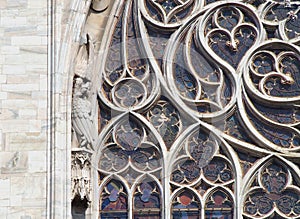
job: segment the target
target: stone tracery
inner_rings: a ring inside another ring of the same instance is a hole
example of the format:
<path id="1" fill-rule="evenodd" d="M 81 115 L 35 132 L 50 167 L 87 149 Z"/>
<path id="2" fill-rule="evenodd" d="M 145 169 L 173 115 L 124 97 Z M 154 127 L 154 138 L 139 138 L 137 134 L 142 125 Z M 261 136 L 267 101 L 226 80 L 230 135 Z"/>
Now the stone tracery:
<path id="1" fill-rule="evenodd" d="M 100 204 L 93 204 L 102 218 L 108 218 L 110 209 L 112 215 L 122 218 L 145 218 L 147 213 L 153 218 L 180 218 L 184 216 L 191 218 L 208 218 L 222 216 L 229 218 L 248 217 L 262 218 L 279 216 L 300 217 L 300 194 L 294 180 L 298 181 L 299 167 L 295 158 L 299 158 L 300 134 L 299 128 L 300 120 L 300 94 L 299 3 L 294 1 L 239 1 L 153 0 L 122 1 L 103 39 L 103 60 L 93 73 L 98 75 L 99 82 L 75 77 L 73 100 L 74 104 L 73 127 L 79 139 L 79 146 L 94 150 L 99 187 L 94 189 L 94 200 L 99 200 Z M 91 82 L 97 97 L 83 105 L 86 125 L 82 121 L 76 103 L 85 101 L 86 91 L 75 92 L 81 79 L 83 85 Z M 281 157 L 281 161 L 258 166 L 269 154 Z M 92 103 L 98 101 L 98 119 Z M 244 181 L 251 178 L 251 187 Z M 292 167 L 283 163 L 296 162 Z M 97 130 L 97 121 L 99 136 L 94 137 Z"/>

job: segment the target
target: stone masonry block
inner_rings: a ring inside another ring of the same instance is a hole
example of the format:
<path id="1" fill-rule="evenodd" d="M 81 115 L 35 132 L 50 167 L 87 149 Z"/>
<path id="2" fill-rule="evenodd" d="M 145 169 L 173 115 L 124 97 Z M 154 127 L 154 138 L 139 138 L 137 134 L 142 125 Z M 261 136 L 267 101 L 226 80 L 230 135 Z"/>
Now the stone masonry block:
<path id="1" fill-rule="evenodd" d="M 2 84 L 6 83 L 7 77 L 7 76 L 2 74 L 2 76 L 0 73 L 0 84 Z"/>
<path id="2" fill-rule="evenodd" d="M 6 141 L 9 146 L 9 150 L 13 150 L 32 151 L 45 150 L 46 145 L 45 142 L 47 141 L 47 137 L 45 132 L 27 132 L 23 133 L 7 133 L 6 136 Z"/>
<path id="3" fill-rule="evenodd" d="M 15 76 L 18 75 L 24 75 L 26 70 L 25 66 L 23 65 L 18 64 L 10 65 L 5 64 L 4 66 L 3 64 L 3 74 L 11 74 Z"/>
<path id="4" fill-rule="evenodd" d="M 2 91 L 14 92 L 15 91 L 25 91 L 23 92 L 30 91 L 34 91 L 39 90 L 39 84 L 3 84 L 2 87 Z"/>
<path id="5" fill-rule="evenodd" d="M 7 98 L 7 92 L 0 92 L 0 100 L 8 99 Z"/>
<path id="6" fill-rule="evenodd" d="M 10 188 L 11 184 L 10 183 L 10 179 L 6 177 L 5 177 L 2 175 L 0 175 L 0 189 L 1 199 L 8 199 L 10 195 Z"/>
<path id="7" fill-rule="evenodd" d="M 19 54 L 20 50 L 18 46 L 2 46 L 1 49 L 1 54 Z"/>
<path id="8" fill-rule="evenodd" d="M 29 151 L 28 154 L 28 163 L 29 165 L 28 170 L 30 173 L 45 172 L 46 170 L 46 152 L 44 151 Z"/>
<path id="9" fill-rule="evenodd" d="M 15 36 L 11 38 L 12 41 L 12 45 L 23 45 L 21 46 L 28 45 L 41 45 L 41 37 L 39 36 Z"/>

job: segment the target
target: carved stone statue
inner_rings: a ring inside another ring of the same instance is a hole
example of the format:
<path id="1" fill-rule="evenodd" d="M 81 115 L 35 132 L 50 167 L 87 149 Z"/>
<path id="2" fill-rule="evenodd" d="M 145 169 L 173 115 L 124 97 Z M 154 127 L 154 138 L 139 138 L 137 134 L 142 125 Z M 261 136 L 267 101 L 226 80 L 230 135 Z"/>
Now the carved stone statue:
<path id="1" fill-rule="evenodd" d="M 80 151 L 72 151 L 72 199 L 73 199 L 77 196 L 82 200 L 86 199 L 89 203 L 91 201 L 90 197 L 91 185 L 91 175 L 90 171 L 91 163 L 90 159 L 91 153 L 87 151 L 83 150 L 78 150 Z"/>
<path id="2" fill-rule="evenodd" d="M 91 103 L 89 99 L 89 95 L 91 86 L 91 82 L 88 80 L 80 77 L 75 78 L 73 95 L 72 120 L 72 126 L 75 133 L 80 144 L 80 147 L 94 150 L 93 149 L 93 145 L 97 135 L 97 130 L 93 121 L 92 108 Z"/>

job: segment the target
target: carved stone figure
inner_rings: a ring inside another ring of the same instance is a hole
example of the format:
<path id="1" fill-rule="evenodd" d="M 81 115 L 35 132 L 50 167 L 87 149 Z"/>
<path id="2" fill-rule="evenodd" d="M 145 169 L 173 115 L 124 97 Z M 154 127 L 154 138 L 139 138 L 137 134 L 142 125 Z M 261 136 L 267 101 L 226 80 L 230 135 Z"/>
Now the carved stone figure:
<path id="1" fill-rule="evenodd" d="M 77 76 L 91 80 L 90 76 L 93 70 L 94 49 L 93 43 L 92 43 L 89 35 L 87 34 L 86 34 L 82 36 L 81 40 L 81 44 L 79 48 L 78 53 L 76 58 L 75 67 L 74 71 L 76 76 Z"/>
<path id="2" fill-rule="evenodd" d="M 78 150 L 80 151 L 73 151 L 72 154 L 72 199 L 73 199 L 77 196 L 82 200 L 86 199 L 89 203 L 91 201 L 90 197 L 91 185 L 90 186 L 91 182 L 90 176 L 91 176 L 90 170 L 91 164 L 91 153 L 87 151 L 83 150 Z"/>
<path id="3" fill-rule="evenodd" d="M 95 125 L 93 121 L 92 110 L 91 103 L 89 99 L 89 95 L 91 86 L 91 82 L 89 80 L 79 77 L 75 78 L 75 82 L 74 86 L 72 116 L 72 126 L 75 132 L 81 147 L 89 149 L 93 149 L 93 144 L 97 135 Z"/>

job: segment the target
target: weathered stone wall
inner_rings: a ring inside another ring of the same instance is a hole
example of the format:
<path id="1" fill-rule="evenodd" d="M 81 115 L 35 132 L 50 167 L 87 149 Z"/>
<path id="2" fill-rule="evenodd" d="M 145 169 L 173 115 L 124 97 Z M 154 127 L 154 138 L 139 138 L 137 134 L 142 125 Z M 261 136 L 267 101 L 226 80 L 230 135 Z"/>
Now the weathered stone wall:
<path id="1" fill-rule="evenodd" d="M 90 15 L 88 25 L 86 21 L 91 0 L 0 0 L 0 218 L 13 219 L 71 218 L 71 110 L 73 66 L 78 50 L 80 37 L 85 30 L 85 25 L 93 32 L 93 24 L 97 24 L 96 30 L 99 41 L 97 46 L 101 40 L 105 27 L 108 18 L 113 5 L 116 1 L 110 1 L 109 8 L 103 13 Z"/>
<path id="2" fill-rule="evenodd" d="M 47 134 L 48 124 L 47 119 L 48 71 L 47 61 L 48 23 L 48 0 L 0 0 L 0 218 L 14 219 L 13 218 L 23 219 L 46 218 L 47 214 Z"/>

